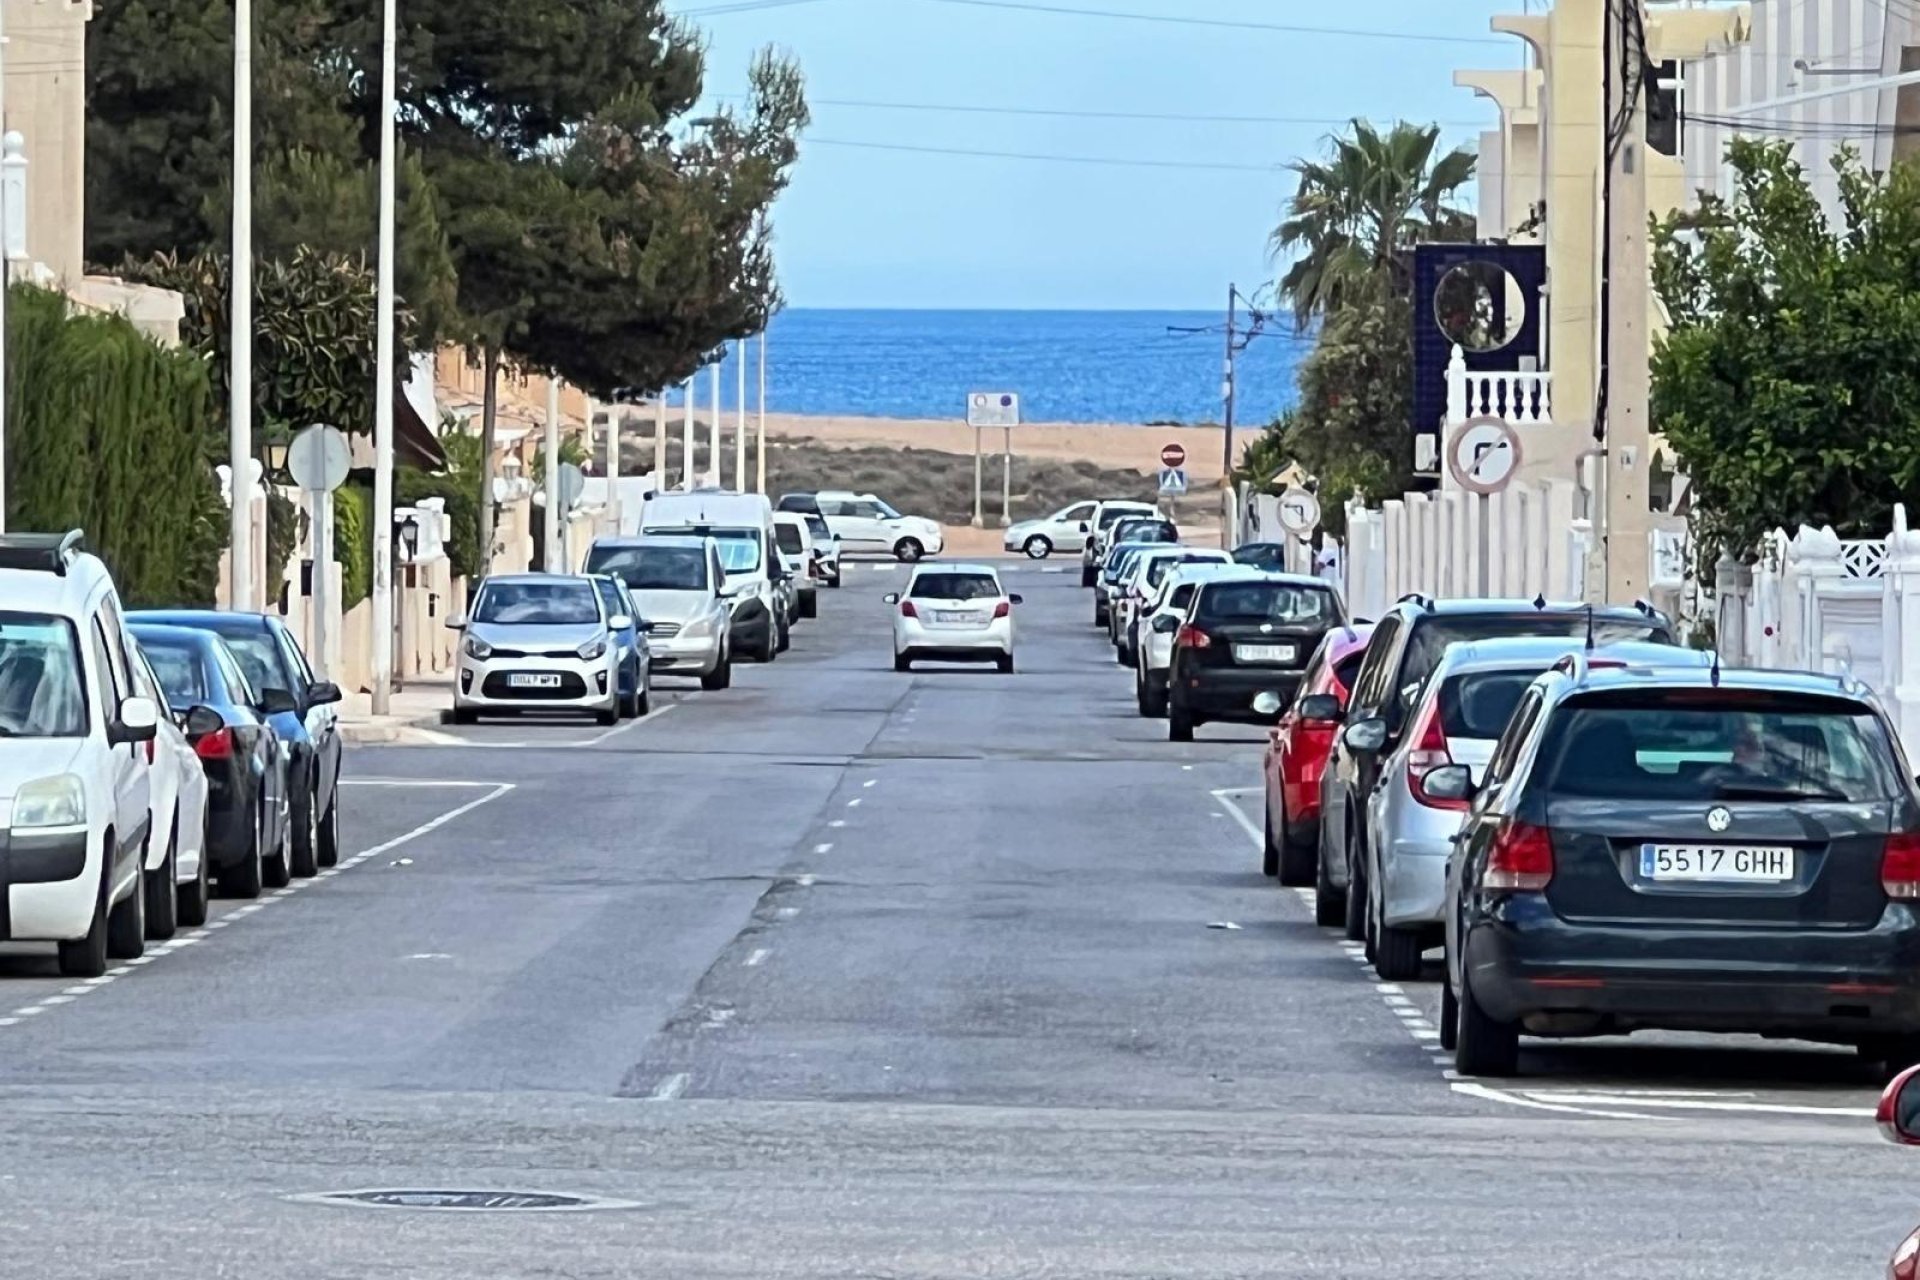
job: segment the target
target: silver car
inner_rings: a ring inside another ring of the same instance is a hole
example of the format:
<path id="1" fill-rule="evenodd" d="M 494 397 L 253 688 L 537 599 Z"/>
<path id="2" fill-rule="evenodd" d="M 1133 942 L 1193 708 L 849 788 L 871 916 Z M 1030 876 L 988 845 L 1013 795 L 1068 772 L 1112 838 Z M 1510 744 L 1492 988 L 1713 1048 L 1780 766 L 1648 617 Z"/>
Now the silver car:
<path id="1" fill-rule="evenodd" d="M 594 582 L 581 575 L 522 574 L 490 577 L 480 587 L 469 617 L 451 620 L 449 625 L 462 632 L 452 714 L 455 723 L 469 723 L 489 712 L 576 711 L 591 713 L 602 725 L 616 724 L 620 716 L 620 668 L 624 655 L 613 634 L 633 620 L 607 616 Z"/>
<path id="2" fill-rule="evenodd" d="M 626 586 L 647 630 L 654 673 L 698 677 L 704 690 L 727 689 L 731 684 L 730 604 L 725 597 L 726 577 L 718 546 L 711 537 L 661 535 L 597 539 L 588 552 L 586 570 L 619 578 Z"/>
<path id="3" fill-rule="evenodd" d="M 1367 935 L 1374 967 L 1383 980 L 1402 981 L 1420 977 L 1423 950 L 1442 943 L 1447 862 L 1468 803 L 1428 795 L 1421 782 L 1429 771 L 1449 764 L 1466 766 L 1477 786 L 1496 745 L 1525 689 L 1563 658 L 1584 648 L 1582 637 L 1497 638 L 1447 645 L 1408 721 L 1412 727 L 1380 767 L 1379 782 L 1367 803 Z M 1633 642 L 1602 646 L 1589 654 L 1589 667 L 1649 665 L 1666 667 L 1708 665 L 1709 655 L 1673 646 Z"/>

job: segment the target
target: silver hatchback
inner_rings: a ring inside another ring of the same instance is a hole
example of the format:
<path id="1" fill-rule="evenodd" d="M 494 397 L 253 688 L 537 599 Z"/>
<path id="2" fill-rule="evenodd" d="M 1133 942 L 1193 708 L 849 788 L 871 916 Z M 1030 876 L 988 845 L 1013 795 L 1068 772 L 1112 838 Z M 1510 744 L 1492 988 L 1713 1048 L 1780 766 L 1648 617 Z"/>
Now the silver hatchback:
<path id="1" fill-rule="evenodd" d="M 470 617 L 449 623 L 462 632 L 452 715 L 456 723 L 468 723 L 487 712 L 576 711 L 592 713 L 603 725 L 619 721 L 621 650 L 612 632 L 633 624 L 631 619 L 608 617 L 592 580 L 580 575 L 525 574 L 489 577 L 480 587 Z"/>

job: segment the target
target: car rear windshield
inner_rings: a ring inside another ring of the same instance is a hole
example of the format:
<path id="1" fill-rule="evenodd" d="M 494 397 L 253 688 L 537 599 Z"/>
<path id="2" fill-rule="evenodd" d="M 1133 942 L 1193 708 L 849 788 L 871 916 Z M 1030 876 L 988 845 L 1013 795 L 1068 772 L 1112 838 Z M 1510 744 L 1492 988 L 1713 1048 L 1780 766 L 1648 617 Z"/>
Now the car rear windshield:
<path id="1" fill-rule="evenodd" d="M 1158 586 L 1175 567 L 1183 564 L 1216 562 L 1213 557 L 1194 555 L 1192 556 L 1158 556 L 1150 563 L 1146 571 L 1147 586 L 1151 588 Z"/>
<path id="2" fill-rule="evenodd" d="M 45 614 L 0 611 L 0 737 L 81 737 L 87 733 L 87 711 L 77 640 L 73 625 L 67 619 Z"/>
<path id="3" fill-rule="evenodd" d="M 1351 690 L 1365 656 L 1365 648 L 1363 647 L 1340 659 L 1334 665 L 1334 677 L 1344 689 Z"/>
<path id="4" fill-rule="evenodd" d="M 1538 668 L 1515 670 L 1460 673 L 1450 677 L 1441 685 L 1438 696 L 1440 721 L 1443 733 L 1450 738 L 1499 739 L 1525 691 L 1548 666 L 1543 662 Z"/>
<path id="5" fill-rule="evenodd" d="M 1281 543 L 1254 543 L 1243 545 L 1232 552 L 1233 562 L 1265 569 L 1284 569 L 1285 549 Z"/>
<path id="6" fill-rule="evenodd" d="M 650 590 L 707 590 L 707 556 L 704 547 L 652 546 L 613 546 L 592 548 L 586 564 L 587 572 L 618 577 L 631 591 Z"/>
<path id="7" fill-rule="evenodd" d="M 1331 626 L 1339 621 L 1338 602 L 1329 588 L 1284 582 L 1211 583 L 1201 594 L 1196 620 L 1203 623 L 1267 622 L 1291 625 Z"/>
<path id="8" fill-rule="evenodd" d="M 794 555 L 803 553 L 805 546 L 800 529 L 792 524 L 780 523 L 775 526 L 776 543 L 781 551 Z"/>
<path id="9" fill-rule="evenodd" d="M 910 593 L 911 597 L 920 599 L 965 600 L 997 598 L 1001 593 L 999 584 L 994 577 L 984 574 L 954 573 L 943 572 L 922 574 L 914 580 Z"/>
<path id="10" fill-rule="evenodd" d="M 509 625 L 578 625 L 600 621 L 600 609 L 593 585 L 583 581 L 533 582 L 507 582 L 491 581 L 484 586 L 474 612 L 475 622 Z"/>
<path id="11" fill-rule="evenodd" d="M 216 624 L 205 628 L 220 636 L 227 644 L 253 689 L 289 691 L 294 688 L 294 681 L 286 666 L 284 655 L 272 635 L 264 629 L 240 621 L 229 625 Z"/>
<path id="12" fill-rule="evenodd" d="M 1164 544 L 1179 542 L 1177 528 L 1170 523 L 1158 521 L 1142 521 L 1123 525 L 1117 531 L 1117 541 Z"/>
<path id="13" fill-rule="evenodd" d="M 1770 800 L 1866 802 L 1890 798 L 1901 785 L 1896 760 L 1881 721 L 1867 708 L 1850 700 L 1723 689 L 1645 692 L 1597 697 L 1565 706 L 1548 727 L 1534 776 L 1549 792 L 1576 797 L 1694 801 Z"/>
<path id="14" fill-rule="evenodd" d="M 136 631 L 136 636 L 168 701 L 176 707 L 187 708 L 207 702 L 207 690 L 199 654 L 191 644 L 168 639 L 159 639 Z"/>
<path id="15" fill-rule="evenodd" d="M 1502 614 L 1423 617 L 1416 624 L 1402 667 L 1400 688 L 1423 684 L 1439 663 L 1446 647 L 1455 642 L 1507 637 L 1539 637 L 1584 636 L 1589 623 L 1585 613 L 1556 614 L 1531 612 L 1523 614 Z M 1592 623 L 1595 645 L 1629 641 L 1667 643 L 1672 639 L 1663 624 L 1653 620 L 1596 618 Z"/>
<path id="16" fill-rule="evenodd" d="M 782 495 L 779 500 L 777 509 L 784 512 L 801 513 L 817 512 L 818 504 L 814 494 L 797 493 Z"/>
<path id="17" fill-rule="evenodd" d="M 1105 508 L 1099 514 L 1097 521 L 1097 527 L 1103 530 L 1108 528 L 1123 519 L 1135 519 L 1145 514 L 1138 508 L 1119 507 L 1117 508 Z"/>

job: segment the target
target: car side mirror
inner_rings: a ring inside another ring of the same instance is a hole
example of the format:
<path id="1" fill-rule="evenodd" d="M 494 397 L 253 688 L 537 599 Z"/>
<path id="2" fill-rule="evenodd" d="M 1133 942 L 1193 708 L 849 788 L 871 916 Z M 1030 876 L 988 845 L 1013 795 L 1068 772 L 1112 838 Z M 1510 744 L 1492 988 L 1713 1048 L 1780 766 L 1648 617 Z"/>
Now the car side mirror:
<path id="1" fill-rule="evenodd" d="M 152 700 L 139 696 L 131 696 L 122 700 L 118 708 L 116 718 L 109 731 L 109 740 L 116 745 L 150 741 L 156 736 L 158 723 L 158 708 Z"/>
<path id="2" fill-rule="evenodd" d="M 630 615 L 618 614 L 609 618 L 608 623 L 610 629 L 616 631 L 623 631 L 633 628 L 634 620 Z"/>
<path id="3" fill-rule="evenodd" d="M 268 687 L 261 690 L 260 697 L 260 709 L 270 715 L 297 712 L 298 705 L 291 692 L 282 688 Z"/>
<path id="4" fill-rule="evenodd" d="M 307 697 L 311 705 L 326 705 L 341 702 L 343 695 L 338 685 L 330 681 L 316 681 L 309 686 Z"/>
<path id="5" fill-rule="evenodd" d="M 1014 592 L 1007 597 L 1010 604 L 1019 605 L 1024 603 L 1024 599 L 1023 595 Z"/>
<path id="6" fill-rule="evenodd" d="M 209 706 L 199 705 L 185 711 L 181 727 L 190 740 L 197 740 L 218 731 L 225 726 L 224 716 Z"/>
<path id="7" fill-rule="evenodd" d="M 1887 1085 L 1880 1098 L 1876 1112 L 1876 1119 L 1883 1137 L 1888 1141 L 1904 1145 L 1920 1145 L 1920 1065 L 1905 1070 Z"/>
<path id="8" fill-rule="evenodd" d="M 469 619 L 464 615 L 450 616 L 445 623 L 447 629 L 458 631 L 464 630 L 468 625 Z"/>
<path id="9" fill-rule="evenodd" d="M 1453 801 L 1470 801 L 1476 791 L 1468 766 L 1455 764 L 1442 766 L 1426 772 L 1420 779 L 1420 789 L 1434 799 Z"/>
<path id="10" fill-rule="evenodd" d="M 1388 735 L 1388 727 L 1385 720 L 1377 716 L 1360 721 L 1348 726 L 1343 735 L 1343 742 L 1350 750 L 1370 754 L 1380 751 L 1385 745 Z"/>
<path id="11" fill-rule="evenodd" d="M 1322 724 L 1339 723 L 1345 715 L 1338 698 L 1331 694 L 1321 693 L 1309 695 L 1301 699 L 1297 710 L 1299 718 L 1304 722 Z"/>
<path id="12" fill-rule="evenodd" d="M 898 604 L 901 599 L 900 593 L 887 593 L 883 598 L 883 603 L 894 604 Z"/>
<path id="13" fill-rule="evenodd" d="M 1171 614 L 1163 613 L 1155 616 L 1151 624 L 1152 630 L 1159 634 L 1171 634 L 1177 631 L 1180 624 L 1178 618 Z"/>

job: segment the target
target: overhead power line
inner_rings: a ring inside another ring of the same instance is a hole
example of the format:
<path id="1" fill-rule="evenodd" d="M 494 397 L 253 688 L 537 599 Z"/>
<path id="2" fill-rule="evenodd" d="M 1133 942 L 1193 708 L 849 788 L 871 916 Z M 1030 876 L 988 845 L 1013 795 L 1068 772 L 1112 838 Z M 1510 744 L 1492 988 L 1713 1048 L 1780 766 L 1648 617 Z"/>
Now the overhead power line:
<path id="1" fill-rule="evenodd" d="M 911 144 L 902 144 L 808 136 L 806 144 L 873 150 L 1000 159 L 1013 159 L 1077 164 L 1169 169 L 1251 172 L 1279 176 L 1285 172 L 1283 166 L 1239 163 L 1168 160 L 1126 157 L 1110 157 L 956 148 Z"/>
<path id="2" fill-rule="evenodd" d="M 987 9 L 1124 20 L 1158 24 L 1237 30 L 1265 31 L 1299 35 L 1319 35 L 1349 38 L 1390 40 L 1445 44 L 1512 46 L 1512 40 L 1494 37 L 1417 33 L 1375 28 L 1348 28 L 1153 14 L 1119 10 L 1085 8 L 1039 3 L 1034 0 L 927 0 L 927 2 Z"/>
<path id="3" fill-rule="evenodd" d="M 1046 117 L 1053 118 L 1219 124 L 1340 126 L 1349 123 L 1351 117 L 1322 117 L 1123 111 L 1012 105 L 906 102 L 863 99 L 809 98 L 809 107 L 820 107 L 964 114 Z M 1438 122 L 1445 128 L 1485 128 L 1486 120 L 1462 121 Z M 748 94 L 715 95 L 726 100 L 748 100 Z"/>
<path id="4" fill-rule="evenodd" d="M 686 17 L 697 17 L 720 16 L 818 3 L 820 0 L 736 0 L 736 2 L 720 4 L 685 11 L 675 16 Z"/>

